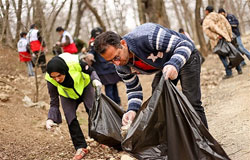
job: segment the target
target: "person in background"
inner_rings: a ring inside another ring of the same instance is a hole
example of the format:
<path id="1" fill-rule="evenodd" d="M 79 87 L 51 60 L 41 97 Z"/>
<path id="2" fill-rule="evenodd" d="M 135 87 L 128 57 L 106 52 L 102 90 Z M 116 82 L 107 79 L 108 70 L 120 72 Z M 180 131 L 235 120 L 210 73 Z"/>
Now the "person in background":
<path id="1" fill-rule="evenodd" d="M 181 33 L 185 35 L 193 42 L 194 42 L 190 36 L 187 32 L 185 32 L 183 28 L 180 28 L 179 31 L 179 33 Z"/>
<path id="2" fill-rule="evenodd" d="M 115 68 L 114 64 L 112 64 L 108 62 L 102 57 L 97 53 L 95 52 L 94 47 L 94 43 L 96 36 L 97 36 L 103 32 L 103 30 L 99 27 L 95 27 L 97 28 L 92 29 L 91 34 L 91 38 L 89 42 L 89 49 L 88 54 L 92 54 L 86 56 L 90 59 L 86 59 L 87 61 L 91 61 L 93 67 L 97 73 L 100 78 L 102 83 L 105 87 L 105 94 L 110 98 L 116 103 L 119 105 L 121 103 L 118 91 L 117 83 L 122 80 L 121 79 L 118 75 Z"/>
<path id="3" fill-rule="evenodd" d="M 69 32 L 66 31 L 61 27 L 60 26 L 56 28 L 56 32 L 61 36 L 59 41 L 55 44 L 57 45 L 61 47 L 62 47 L 63 51 L 63 52 L 67 52 L 73 54 L 78 52 L 77 48 L 73 40 L 73 39 L 69 33 Z"/>
<path id="4" fill-rule="evenodd" d="M 215 46 L 216 46 L 220 39 L 224 38 L 226 41 L 231 42 L 232 38 L 232 30 L 230 25 L 226 18 L 224 16 L 212 11 L 214 10 L 212 6 L 207 6 L 205 10 L 206 17 L 204 19 L 202 25 L 204 33 L 209 37 L 212 50 Z M 232 77 L 232 69 L 227 66 L 229 66 L 228 57 L 220 55 L 218 55 L 225 68 L 226 75 L 223 78 L 223 79 L 227 79 Z M 238 74 L 242 74 L 242 71 L 240 65 L 236 66 L 236 71 L 237 69 Z"/>
<path id="5" fill-rule="evenodd" d="M 27 39 L 26 38 L 27 33 L 26 32 L 22 32 L 21 31 L 20 36 L 21 37 L 17 44 L 17 48 L 19 53 L 19 58 L 21 62 L 25 62 L 27 66 L 28 76 L 33 76 L 35 75 L 33 71 L 32 61 L 31 60 L 31 56 L 27 47 L 28 43 Z"/>
<path id="6" fill-rule="evenodd" d="M 218 11 L 219 14 L 221 14 L 226 17 L 226 18 L 230 24 L 232 28 L 232 32 L 234 33 L 236 37 L 236 41 L 238 46 L 237 48 L 241 51 L 241 53 L 245 54 L 250 61 L 250 53 L 243 45 L 240 34 L 239 26 L 239 22 L 237 18 L 232 14 L 225 13 L 227 12 L 222 8 L 221 7 Z M 243 60 L 241 63 L 242 66 L 245 66 L 246 64 Z"/>
<path id="7" fill-rule="evenodd" d="M 34 64 L 41 67 L 42 73 L 45 73 L 46 71 L 46 59 L 44 49 L 45 45 L 46 46 L 44 41 L 38 28 L 36 24 L 32 24 L 29 31 L 27 35 L 27 39 L 29 43 L 29 47 L 32 54 L 32 60 Z"/>
<path id="8" fill-rule="evenodd" d="M 190 36 L 187 32 L 185 32 L 183 28 L 180 28 L 179 31 L 179 33 L 186 35 L 190 40 L 194 43 L 194 42 Z M 201 64 L 205 61 L 205 59 L 199 51 L 200 55 L 199 53 L 200 56 Z"/>
<path id="9" fill-rule="evenodd" d="M 50 108 L 48 114 L 48 118 L 46 122 L 46 128 L 49 130 L 54 126 L 62 122 L 61 114 L 59 108 L 59 96 L 60 98 L 61 104 L 65 115 L 69 130 L 72 141 L 76 151 L 76 153 L 73 159 L 76 160 L 80 160 L 89 152 L 87 148 L 87 144 L 77 119 L 76 111 L 80 103 L 83 102 L 87 113 L 91 110 L 94 102 L 95 93 L 94 88 L 100 93 L 102 85 L 96 73 L 92 68 L 82 61 L 80 61 L 78 55 L 73 55 L 69 53 L 63 53 L 58 56 L 53 57 L 47 64 L 47 72 L 45 78 L 47 81 L 47 85 L 50 97 Z"/>
<path id="10" fill-rule="evenodd" d="M 154 91 L 160 80 L 163 74 L 165 80 L 170 79 L 176 85 L 179 79 L 181 81 L 182 91 L 196 111 L 204 125 L 208 128 L 207 122 L 204 110 L 201 100 L 200 79 L 200 69 L 201 65 L 198 51 L 192 41 L 184 35 L 154 23 L 146 23 L 139 26 L 132 31 L 121 38 L 119 35 L 111 31 L 104 32 L 95 38 L 94 50 L 101 55 L 106 61 L 114 63 L 119 76 L 122 78 L 126 85 L 127 90 L 128 104 L 127 112 L 123 115 L 122 122 L 123 125 L 127 125 L 133 121 L 139 108 L 141 107 L 143 99 L 143 94 L 141 85 L 137 74 L 151 74 L 156 73 L 155 77 L 152 83 L 152 90 Z"/>

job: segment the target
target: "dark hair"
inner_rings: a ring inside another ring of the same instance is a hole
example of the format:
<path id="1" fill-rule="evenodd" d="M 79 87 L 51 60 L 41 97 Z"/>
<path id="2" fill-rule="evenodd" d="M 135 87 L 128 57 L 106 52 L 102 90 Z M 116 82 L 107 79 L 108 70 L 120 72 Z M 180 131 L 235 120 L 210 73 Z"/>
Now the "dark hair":
<path id="1" fill-rule="evenodd" d="M 22 32 L 21 31 L 20 36 L 23 37 L 28 34 L 26 32 Z"/>
<path id="2" fill-rule="evenodd" d="M 116 48 L 120 48 L 121 47 L 120 40 L 122 39 L 119 35 L 114 32 L 110 31 L 107 31 L 102 33 L 96 37 L 94 45 L 94 49 L 97 53 L 102 54 L 106 51 L 107 47 L 110 45 Z"/>
<path id="3" fill-rule="evenodd" d="M 60 26 L 56 28 L 56 32 L 64 31 L 64 29 Z"/>
<path id="4" fill-rule="evenodd" d="M 93 28 L 91 32 L 91 38 L 95 38 L 103 32 L 103 29 L 99 27 L 95 27 L 97 28 Z"/>
<path id="5" fill-rule="evenodd" d="M 214 9 L 213 6 L 207 6 L 205 10 L 206 10 L 210 13 L 211 11 L 212 13 Z"/>
<path id="6" fill-rule="evenodd" d="M 180 28 L 179 31 L 179 33 L 184 33 L 184 29 L 182 28 Z"/>
<path id="7" fill-rule="evenodd" d="M 36 24 L 32 24 L 30 27 L 30 29 L 34 29 L 36 26 Z"/>
<path id="8" fill-rule="evenodd" d="M 226 11 L 222 8 L 221 7 L 218 11 L 218 13 L 223 13 L 221 12 L 226 13 Z"/>

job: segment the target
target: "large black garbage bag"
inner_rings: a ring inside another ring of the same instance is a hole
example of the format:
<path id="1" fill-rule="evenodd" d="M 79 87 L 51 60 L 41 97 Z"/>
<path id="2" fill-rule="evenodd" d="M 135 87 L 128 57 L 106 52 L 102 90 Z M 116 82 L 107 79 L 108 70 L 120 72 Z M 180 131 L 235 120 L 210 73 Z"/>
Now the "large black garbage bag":
<path id="1" fill-rule="evenodd" d="M 228 42 L 224 39 L 220 39 L 218 43 L 213 50 L 213 52 L 217 54 L 222 56 L 230 58 L 229 59 L 229 64 L 228 68 L 233 68 L 239 65 L 244 59 L 241 54 L 241 52 L 237 49 L 235 45 L 234 45 L 230 42 Z"/>
<path id="2" fill-rule="evenodd" d="M 241 53 L 232 43 L 228 43 L 229 53 L 229 55 L 228 55 L 230 63 L 229 64 L 229 68 L 232 68 L 237 66 L 240 65 L 240 64 L 244 59 L 241 54 Z"/>
<path id="3" fill-rule="evenodd" d="M 215 139 L 211 135 L 201 121 L 198 115 L 184 95 L 169 81 L 164 81 L 162 78 L 158 86 L 149 101 L 144 105 L 146 105 L 145 109 L 138 113 L 136 118 L 129 129 L 126 138 L 123 140 L 122 145 L 123 149 L 133 154 L 137 159 L 155 159 L 178 160 L 227 160 L 229 158 L 225 152 Z"/>
<path id="4" fill-rule="evenodd" d="M 106 96 L 102 94 L 101 96 L 96 99 L 93 107 L 89 115 L 89 136 L 94 139 L 98 142 L 115 148 L 119 150 L 121 150 L 121 142 L 122 138 L 120 133 L 120 129 L 122 125 L 122 116 L 124 112 L 118 105 L 109 98 Z"/>
<path id="5" fill-rule="evenodd" d="M 228 56 L 229 52 L 228 54 L 229 50 L 228 45 L 225 39 L 220 39 L 216 46 L 214 47 L 213 52 L 214 53 L 219 54 L 217 55 Z"/>

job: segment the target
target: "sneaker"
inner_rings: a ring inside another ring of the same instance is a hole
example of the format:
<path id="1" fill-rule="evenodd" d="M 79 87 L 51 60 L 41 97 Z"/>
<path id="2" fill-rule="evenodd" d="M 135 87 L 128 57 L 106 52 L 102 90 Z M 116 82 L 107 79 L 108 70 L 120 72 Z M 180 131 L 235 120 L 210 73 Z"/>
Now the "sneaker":
<path id="1" fill-rule="evenodd" d="M 245 63 L 241 63 L 240 66 L 244 68 L 244 66 L 245 68 L 247 64 Z"/>
<path id="2" fill-rule="evenodd" d="M 238 74 L 242 74 L 243 72 L 242 71 L 238 71 Z"/>
<path id="3" fill-rule="evenodd" d="M 222 77 L 222 79 L 228 79 L 234 76 L 230 75 L 224 75 L 226 76 Z"/>
<path id="4" fill-rule="evenodd" d="M 77 149 L 75 156 L 74 155 L 73 160 L 79 160 L 83 159 L 83 158 L 87 153 L 88 155 L 89 150 L 88 152 L 88 149 L 84 148 L 81 148 Z"/>

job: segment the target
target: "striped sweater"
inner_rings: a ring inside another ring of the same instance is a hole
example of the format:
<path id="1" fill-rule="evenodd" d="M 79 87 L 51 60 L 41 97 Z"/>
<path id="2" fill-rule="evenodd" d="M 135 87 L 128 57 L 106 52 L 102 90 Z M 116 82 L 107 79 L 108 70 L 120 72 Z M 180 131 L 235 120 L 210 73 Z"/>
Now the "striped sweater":
<path id="1" fill-rule="evenodd" d="M 145 63 L 155 68 L 159 71 L 161 71 L 165 65 L 172 65 L 176 67 L 177 71 L 184 65 L 189 58 L 191 54 L 195 49 L 195 47 L 192 41 L 184 35 L 169 29 L 165 28 L 160 25 L 151 23 L 147 23 L 137 27 L 134 31 L 133 31 L 125 35 L 123 38 L 126 42 L 129 50 L 131 52 L 138 58 Z M 117 71 L 119 75 L 125 83 L 127 88 L 128 104 L 128 110 L 133 110 L 138 111 L 142 103 L 143 97 L 142 88 L 138 76 L 130 69 L 132 68 L 144 74 L 151 73 L 142 68 L 138 69 L 133 64 L 129 63 L 125 66 L 116 66 Z"/>

